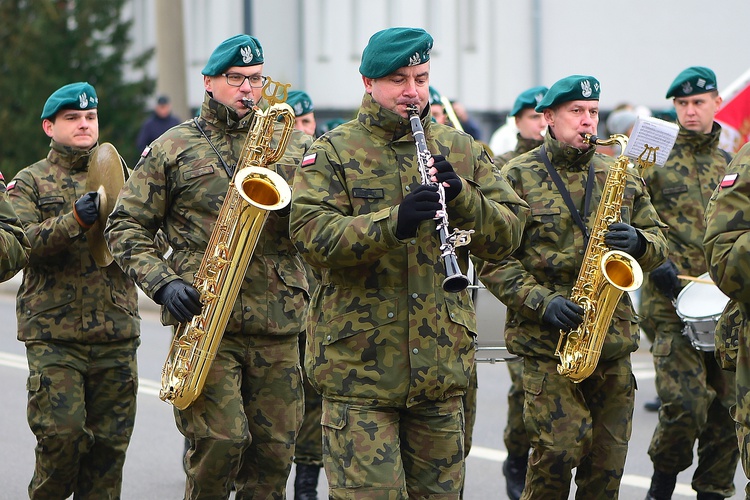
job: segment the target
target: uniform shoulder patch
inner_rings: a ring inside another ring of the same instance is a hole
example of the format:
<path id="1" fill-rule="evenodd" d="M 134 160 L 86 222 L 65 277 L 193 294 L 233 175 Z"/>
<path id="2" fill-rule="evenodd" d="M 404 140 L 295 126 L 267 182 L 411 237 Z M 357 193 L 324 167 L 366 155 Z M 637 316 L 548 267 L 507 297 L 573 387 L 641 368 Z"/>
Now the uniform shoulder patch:
<path id="1" fill-rule="evenodd" d="M 6 189 L 9 190 L 13 189 L 15 186 L 17 181 L 13 180 L 7 184 Z"/>
<path id="2" fill-rule="evenodd" d="M 303 167 L 316 163 L 317 153 L 313 153 L 304 156 L 301 165 Z"/>
<path id="3" fill-rule="evenodd" d="M 734 185 L 736 182 L 738 178 L 739 173 L 732 173 L 730 174 L 726 174 L 720 183 L 720 188 L 730 187 Z"/>
<path id="4" fill-rule="evenodd" d="M 151 150 L 151 148 L 150 146 L 146 146 L 142 152 L 140 156 L 144 158 L 147 157 Z"/>

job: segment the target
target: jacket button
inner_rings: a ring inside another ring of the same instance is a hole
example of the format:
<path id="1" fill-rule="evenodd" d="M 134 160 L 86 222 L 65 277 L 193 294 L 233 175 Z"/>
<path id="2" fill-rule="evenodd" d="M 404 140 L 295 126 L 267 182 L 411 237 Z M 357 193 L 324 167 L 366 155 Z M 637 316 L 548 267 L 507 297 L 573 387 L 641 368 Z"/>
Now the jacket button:
<path id="1" fill-rule="evenodd" d="M 390 312 L 387 314 L 388 318 L 392 318 L 394 317 L 394 313 L 392 312 Z"/>
<path id="2" fill-rule="evenodd" d="M 411 351 L 415 354 L 418 354 L 419 353 L 419 349 L 417 348 L 415 348 Z"/>
<path id="3" fill-rule="evenodd" d="M 417 293 L 413 293 L 412 296 L 412 298 L 416 299 L 418 296 L 418 294 Z"/>

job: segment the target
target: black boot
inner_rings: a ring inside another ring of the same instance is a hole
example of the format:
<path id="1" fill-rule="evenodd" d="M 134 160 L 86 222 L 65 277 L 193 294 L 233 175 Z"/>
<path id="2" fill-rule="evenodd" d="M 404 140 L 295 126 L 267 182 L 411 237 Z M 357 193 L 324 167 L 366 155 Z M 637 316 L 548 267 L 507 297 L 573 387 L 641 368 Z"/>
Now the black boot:
<path id="1" fill-rule="evenodd" d="M 297 464 L 294 483 L 294 500 L 318 500 L 317 493 L 318 478 L 321 467 L 316 465 L 302 464 Z"/>
<path id="2" fill-rule="evenodd" d="M 721 494 L 710 492 L 697 492 L 697 500 L 722 500 L 727 497 L 725 497 Z"/>
<path id="3" fill-rule="evenodd" d="M 672 496 L 676 483 L 677 474 L 667 473 L 655 470 L 651 480 L 651 484 L 646 497 L 646 500 L 670 500 Z"/>
<path id="4" fill-rule="evenodd" d="M 659 397 L 657 396 L 651 401 L 649 401 L 644 404 L 644 409 L 645 409 L 650 412 L 655 412 L 659 411 L 661 405 L 661 401 Z"/>
<path id="5" fill-rule="evenodd" d="M 525 478 L 527 470 L 528 456 L 524 455 L 519 456 L 509 454 L 503 464 L 502 470 L 506 481 L 506 492 L 510 500 L 519 500 L 523 491 L 525 483 Z"/>

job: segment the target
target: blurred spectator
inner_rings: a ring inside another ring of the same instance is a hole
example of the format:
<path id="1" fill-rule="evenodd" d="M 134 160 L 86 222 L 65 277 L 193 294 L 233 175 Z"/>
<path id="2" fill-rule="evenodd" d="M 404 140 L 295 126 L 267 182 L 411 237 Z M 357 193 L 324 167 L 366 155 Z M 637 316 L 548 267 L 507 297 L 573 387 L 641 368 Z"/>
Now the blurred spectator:
<path id="1" fill-rule="evenodd" d="M 142 125 L 136 141 L 136 149 L 139 153 L 145 149 L 151 142 L 157 138 L 170 128 L 180 123 L 180 119 L 175 116 L 172 112 L 172 106 L 169 97 L 165 95 L 162 95 L 157 98 L 156 105 L 151 115 Z"/>

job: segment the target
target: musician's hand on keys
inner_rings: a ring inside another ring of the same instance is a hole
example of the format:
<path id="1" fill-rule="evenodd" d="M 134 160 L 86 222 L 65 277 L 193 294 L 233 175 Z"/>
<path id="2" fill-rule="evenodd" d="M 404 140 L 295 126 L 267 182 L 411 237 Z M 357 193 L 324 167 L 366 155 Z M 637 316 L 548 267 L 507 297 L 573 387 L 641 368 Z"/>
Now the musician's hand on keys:
<path id="1" fill-rule="evenodd" d="M 202 309 L 202 304 L 200 300 L 200 292 L 196 289 L 182 280 L 178 279 L 169 283 L 157 291 L 154 297 L 155 301 L 159 304 L 163 304 L 179 323 L 184 323 L 191 320 L 194 316 L 201 313 Z"/>
<path id="2" fill-rule="evenodd" d="M 611 249 L 623 251 L 636 258 L 640 257 L 645 253 L 646 245 L 645 237 L 640 234 L 632 225 L 620 222 L 609 225 L 608 230 L 604 237 L 605 243 Z"/>
<path id="3" fill-rule="evenodd" d="M 437 211 L 442 209 L 439 199 L 438 189 L 436 185 L 424 185 L 420 184 L 409 194 L 405 196 L 398 209 L 396 233 L 396 237 L 401 240 L 415 236 L 419 223 L 425 220 L 434 219 Z"/>
<path id="4" fill-rule="evenodd" d="M 460 192 L 462 188 L 462 182 L 460 178 L 455 172 L 451 163 L 447 161 L 443 155 L 433 155 L 433 163 L 430 172 L 433 182 L 443 183 L 445 193 L 446 203 L 454 199 Z"/>
<path id="5" fill-rule="evenodd" d="M 74 204 L 74 215 L 79 225 L 86 229 L 92 226 L 98 218 L 99 210 L 99 193 L 96 191 L 90 191 L 81 196 Z"/>
<path id="6" fill-rule="evenodd" d="M 672 301 L 675 297 L 677 292 L 680 288 L 681 284 L 678 275 L 678 270 L 676 265 L 669 259 L 652 271 L 649 276 L 655 287 L 662 293 Z"/>
<path id="7" fill-rule="evenodd" d="M 583 316 L 584 312 L 583 308 L 571 301 L 561 296 L 555 296 L 548 304 L 543 315 L 543 321 L 548 324 L 554 327 L 567 332 L 580 325 L 583 321 Z"/>

